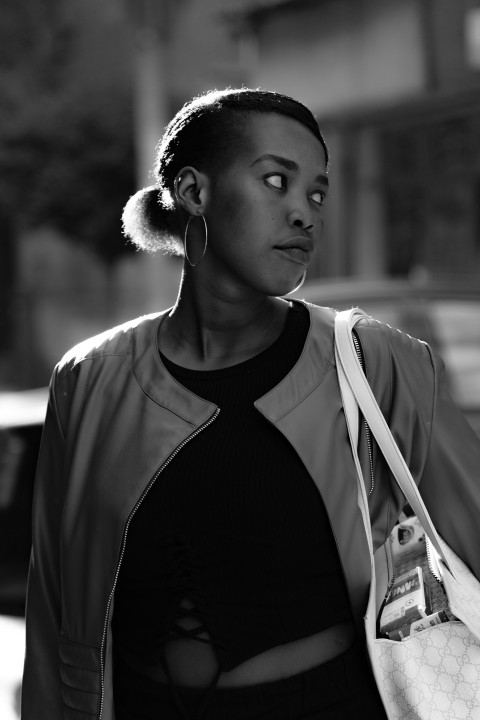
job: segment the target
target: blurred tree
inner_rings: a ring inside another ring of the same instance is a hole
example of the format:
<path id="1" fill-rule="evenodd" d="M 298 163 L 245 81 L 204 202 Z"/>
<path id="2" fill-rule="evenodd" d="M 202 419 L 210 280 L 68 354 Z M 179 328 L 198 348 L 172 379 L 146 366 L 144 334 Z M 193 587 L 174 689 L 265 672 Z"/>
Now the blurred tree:
<path id="1" fill-rule="evenodd" d="M 82 31 L 72 4 L 63 0 L 3 0 L 0 30 L 0 214 L 8 220 L 13 233 L 19 230 L 46 225 L 59 229 L 74 240 L 87 244 L 109 265 L 131 248 L 122 240 L 120 221 L 121 211 L 126 199 L 135 189 L 130 87 L 103 90 L 79 81 L 75 74 L 75 58 Z M 5 254 L 12 238 L 4 235 L 2 242 Z"/>

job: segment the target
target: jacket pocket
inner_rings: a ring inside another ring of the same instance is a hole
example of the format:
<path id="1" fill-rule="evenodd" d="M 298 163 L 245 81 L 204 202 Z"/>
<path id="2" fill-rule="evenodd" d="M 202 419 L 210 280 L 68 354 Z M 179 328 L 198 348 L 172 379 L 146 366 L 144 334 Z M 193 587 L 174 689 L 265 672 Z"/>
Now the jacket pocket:
<path id="1" fill-rule="evenodd" d="M 64 705 L 64 720 L 79 720 L 83 718 L 98 718 L 100 705 L 101 689 L 101 677 L 100 648 L 93 647 L 72 642 L 64 637 L 60 637 L 60 672 L 62 684 L 62 697 Z"/>

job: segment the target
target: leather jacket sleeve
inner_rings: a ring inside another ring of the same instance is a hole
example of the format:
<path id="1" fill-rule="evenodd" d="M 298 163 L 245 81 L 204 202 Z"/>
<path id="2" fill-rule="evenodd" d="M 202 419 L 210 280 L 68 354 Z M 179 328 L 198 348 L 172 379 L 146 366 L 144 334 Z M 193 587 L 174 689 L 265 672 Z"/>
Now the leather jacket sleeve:
<path id="1" fill-rule="evenodd" d="M 50 385 L 50 396 L 42 439 L 34 488 L 32 533 L 33 539 L 27 594 L 26 633 L 26 651 L 22 690 L 22 720 L 60 720 L 63 716 L 59 667 L 59 637 L 61 617 L 60 560 L 60 534 L 62 499 L 62 472 L 64 439 L 57 412 L 54 389 L 55 374 Z"/>
<path id="2" fill-rule="evenodd" d="M 419 489 L 437 530 L 459 556 L 466 562 L 477 578 L 480 578 L 480 441 L 469 424 L 451 398 L 446 382 L 443 361 L 432 351 L 432 360 L 435 392 L 432 413 L 430 442 Z"/>
<path id="3" fill-rule="evenodd" d="M 370 319 L 359 326 L 359 334 L 366 356 L 369 379 L 392 432 L 419 488 L 420 492 L 437 530 L 443 538 L 480 580 L 480 440 L 452 399 L 447 384 L 443 360 L 427 344 Z M 390 519 L 381 525 L 389 532 L 404 502 L 403 496 L 392 477 L 389 483 L 380 457 L 377 476 L 386 480 L 384 488 L 378 488 L 378 508 L 372 498 L 374 515 L 379 515 L 390 507 Z"/>

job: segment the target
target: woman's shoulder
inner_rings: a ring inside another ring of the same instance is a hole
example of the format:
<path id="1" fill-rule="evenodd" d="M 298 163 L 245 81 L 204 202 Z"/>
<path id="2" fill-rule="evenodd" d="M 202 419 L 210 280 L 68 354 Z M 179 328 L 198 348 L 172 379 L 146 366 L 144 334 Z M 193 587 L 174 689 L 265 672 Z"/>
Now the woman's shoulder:
<path id="1" fill-rule="evenodd" d="M 60 372 L 67 373 L 85 361 L 109 356 L 114 357 L 130 356 L 132 353 L 133 343 L 135 339 L 142 341 L 148 341 L 162 317 L 167 311 L 141 316 L 123 323 L 82 341 L 67 351 L 58 364 L 56 370 Z"/>
<path id="2" fill-rule="evenodd" d="M 392 355 L 402 361 L 408 362 L 415 358 L 431 367 L 432 361 L 432 351 L 427 343 L 381 321 L 365 313 L 363 318 L 356 324 L 355 330 L 365 353 L 380 358 L 385 358 Z M 296 300 L 309 310 L 312 328 L 320 333 L 330 333 L 333 344 L 335 320 L 338 310 L 334 308 L 316 305 L 303 300 Z"/>
<path id="3" fill-rule="evenodd" d="M 430 420 L 435 399 L 436 374 L 443 365 L 442 360 L 434 353 L 426 342 L 378 320 L 367 316 L 356 325 L 356 330 L 363 352 L 368 380 L 384 411 L 390 415 L 394 404 L 400 403 L 405 407 L 410 406 L 423 417 L 426 425 Z"/>
<path id="4" fill-rule="evenodd" d="M 356 331 L 362 346 L 367 353 L 385 354 L 386 353 L 398 362 L 425 364 L 430 371 L 432 367 L 432 350 L 426 342 L 419 338 L 414 337 L 373 317 L 366 315 L 356 325 Z"/>
<path id="5" fill-rule="evenodd" d="M 425 360 L 430 361 L 431 351 L 427 343 L 385 323 L 365 313 L 363 318 L 356 324 L 355 329 L 363 347 L 373 353 L 388 353 L 406 357 L 416 355 Z M 320 306 L 301 300 L 301 304 L 309 310 L 312 326 L 320 331 L 326 331 L 332 333 L 332 342 L 336 316 L 339 311 L 335 308 Z"/>

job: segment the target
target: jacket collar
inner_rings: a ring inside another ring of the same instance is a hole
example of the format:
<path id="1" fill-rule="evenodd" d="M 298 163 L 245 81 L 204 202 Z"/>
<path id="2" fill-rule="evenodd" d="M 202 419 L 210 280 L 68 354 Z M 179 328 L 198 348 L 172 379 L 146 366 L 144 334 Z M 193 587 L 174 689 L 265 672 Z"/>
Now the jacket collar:
<path id="1" fill-rule="evenodd" d="M 170 310 L 169 309 L 157 315 L 149 316 L 144 323 L 134 330 L 132 337 L 132 368 L 135 376 L 144 393 L 150 397 L 153 401 L 194 426 L 198 427 L 211 417 L 216 409 L 216 405 L 199 397 L 181 385 L 167 370 L 161 360 L 158 344 L 158 334 L 159 326 Z"/>
<path id="2" fill-rule="evenodd" d="M 205 422 L 216 410 L 216 405 L 201 398 L 185 388 L 173 378 L 162 363 L 158 346 L 158 328 L 170 309 L 156 315 L 150 316 L 134 330 L 132 339 L 133 347 L 132 365 L 135 376 L 144 393 L 149 396 L 152 400 L 193 425 L 198 426 Z M 334 311 L 307 303 L 303 301 L 295 300 L 308 308 L 310 316 L 310 327 L 302 353 L 296 364 L 280 383 L 255 403 L 274 423 L 281 418 L 311 393 L 314 388 L 320 384 L 333 359 L 333 341 Z"/>
<path id="3" fill-rule="evenodd" d="M 332 364 L 334 356 L 334 350 L 333 337 L 335 312 L 330 309 L 317 306 L 301 301 L 295 300 L 308 308 L 310 316 L 310 327 L 302 353 L 296 364 L 280 383 L 254 404 L 273 422 L 277 422 L 305 399 L 323 380 L 328 369 Z"/>

